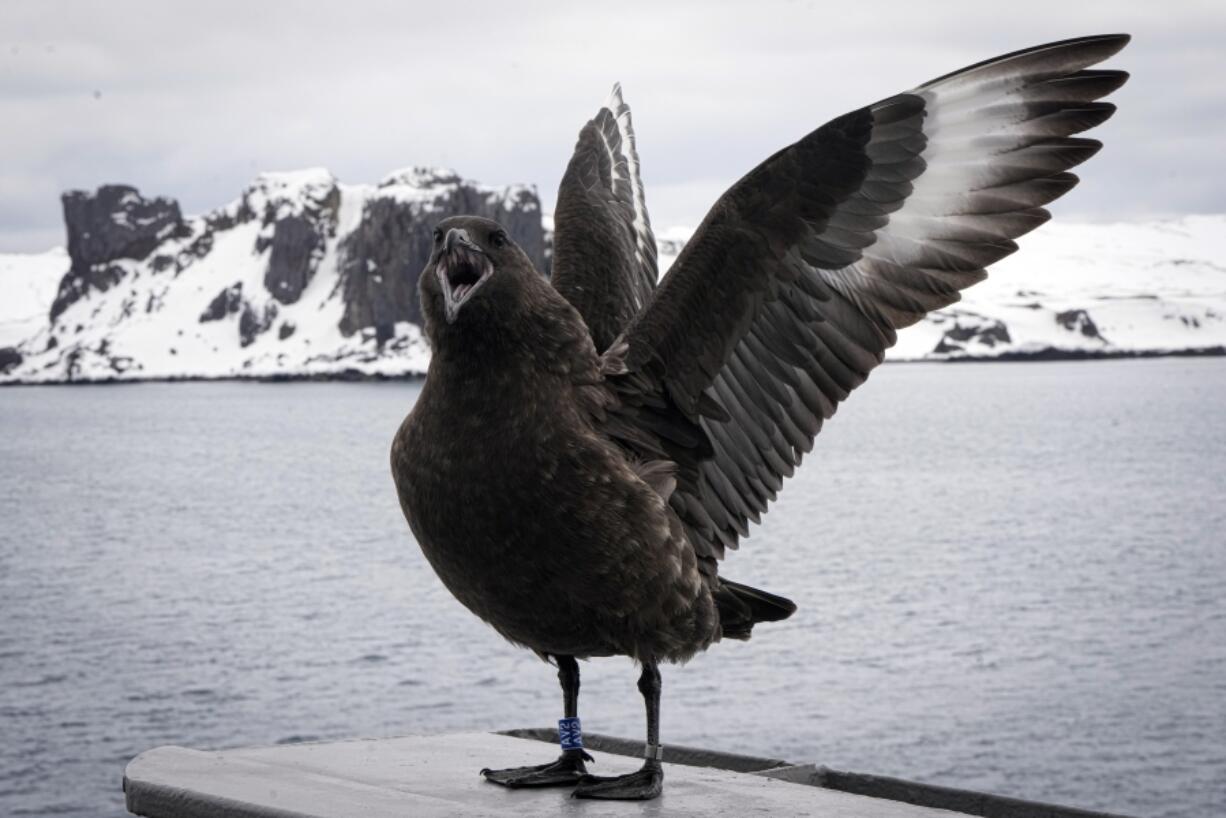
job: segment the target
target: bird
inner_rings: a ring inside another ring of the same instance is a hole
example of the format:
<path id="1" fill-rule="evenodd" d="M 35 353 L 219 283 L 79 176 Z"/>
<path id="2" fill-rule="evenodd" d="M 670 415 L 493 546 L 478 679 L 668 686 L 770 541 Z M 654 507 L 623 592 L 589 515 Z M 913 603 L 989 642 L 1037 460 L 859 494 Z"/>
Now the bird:
<path id="1" fill-rule="evenodd" d="M 1101 100 L 1128 80 L 1126 71 L 1090 69 L 1123 49 L 1130 36 L 1116 33 L 1063 40 L 988 59 L 837 117 L 772 155 L 736 182 L 717 200 L 661 280 L 630 113 L 618 85 L 583 128 L 558 188 L 551 276 L 546 278 L 496 221 L 472 216 L 447 217 L 433 230 L 431 255 L 417 283 L 431 358 L 421 393 L 392 440 L 391 469 L 401 508 L 426 559 L 453 596 L 502 636 L 556 666 L 563 696 L 559 757 L 539 765 L 480 771 L 487 781 L 511 788 L 569 786 L 578 798 L 645 801 L 663 792 L 660 664 L 684 662 L 723 639 L 748 640 L 755 625 L 785 619 L 797 609 L 790 599 L 736 582 L 720 573 L 721 562 L 761 518 L 836 409 L 878 366 L 900 330 L 959 299 L 960 291 L 986 278 L 986 267 L 1018 249 L 1014 240 L 1050 219 L 1046 206 L 1078 184 L 1070 169 L 1095 155 L 1102 143 L 1077 135 L 1111 118 L 1116 106 Z M 626 776 L 591 776 L 578 715 L 579 659 L 624 655 L 636 664 L 647 718 L 643 766 Z"/>

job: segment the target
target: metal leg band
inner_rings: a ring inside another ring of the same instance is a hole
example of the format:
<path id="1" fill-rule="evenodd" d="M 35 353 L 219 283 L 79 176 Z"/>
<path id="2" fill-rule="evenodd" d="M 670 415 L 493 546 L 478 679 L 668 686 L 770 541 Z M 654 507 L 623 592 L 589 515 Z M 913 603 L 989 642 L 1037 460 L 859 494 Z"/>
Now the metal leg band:
<path id="1" fill-rule="evenodd" d="M 662 761 L 664 754 L 664 749 L 663 745 L 654 745 L 649 743 L 645 744 L 644 755 L 644 759 Z"/>

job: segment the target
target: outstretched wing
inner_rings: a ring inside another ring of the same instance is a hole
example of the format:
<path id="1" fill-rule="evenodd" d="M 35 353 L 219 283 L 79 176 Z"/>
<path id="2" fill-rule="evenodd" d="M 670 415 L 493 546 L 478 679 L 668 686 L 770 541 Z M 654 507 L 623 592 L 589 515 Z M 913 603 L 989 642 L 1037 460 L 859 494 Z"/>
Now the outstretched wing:
<path id="1" fill-rule="evenodd" d="M 603 107 L 581 130 L 576 148 L 561 182 L 554 217 L 555 227 L 552 284 L 584 317 L 598 350 L 604 351 L 647 304 L 655 288 L 658 275 L 655 240 L 647 213 L 629 107 L 623 102 L 620 85 L 615 85 Z"/>
<path id="2" fill-rule="evenodd" d="M 720 198 L 668 273 L 649 305 L 614 348 L 624 370 L 608 379 L 619 403 L 609 419 L 609 433 L 644 458 L 664 457 L 678 463 L 677 486 L 670 501 L 685 522 L 696 548 L 711 568 L 765 510 L 841 401 L 866 378 L 896 339 L 896 331 L 959 299 L 959 291 L 986 277 L 985 267 L 1018 249 L 1013 240 L 1050 218 L 1042 206 L 1069 191 L 1078 179 L 1066 171 L 1096 153 L 1101 143 L 1071 136 L 1106 121 L 1115 106 L 1095 101 L 1124 84 L 1125 72 L 1083 70 L 1123 49 L 1127 35 L 1085 37 L 1032 48 L 981 63 L 834 120 L 763 162 Z"/>

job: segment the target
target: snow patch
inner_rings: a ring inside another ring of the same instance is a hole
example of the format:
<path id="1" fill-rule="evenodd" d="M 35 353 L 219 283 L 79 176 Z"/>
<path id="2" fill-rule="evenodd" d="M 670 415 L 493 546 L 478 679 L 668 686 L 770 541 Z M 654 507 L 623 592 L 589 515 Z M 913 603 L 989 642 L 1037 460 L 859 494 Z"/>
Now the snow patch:
<path id="1" fill-rule="evenodd" d="M 0 254 L 0 347 L 14 346 L 35 333 L 46 323 L 48 313 L 57 293 L 60 280 L 69 269 L 71 264 L 67 251 L 60 246 L 44 253 L 34 254 Z"/>

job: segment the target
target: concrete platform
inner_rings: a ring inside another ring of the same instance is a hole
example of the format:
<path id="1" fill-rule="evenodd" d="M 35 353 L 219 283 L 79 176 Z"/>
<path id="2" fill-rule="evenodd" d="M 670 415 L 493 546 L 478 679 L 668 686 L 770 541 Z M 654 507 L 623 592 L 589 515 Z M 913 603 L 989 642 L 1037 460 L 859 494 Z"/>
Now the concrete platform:
<path id="1" fill-rule="evenodd" d="M 481 816 L 573 815 L 586 817 L 656 815 L 683 816 L 821 815 L 827 818 L 949 818 L 956 815 L 1035 816 L 1089 816 L 1093 813 L 828 770 L 813 766 L 681 748 L 666 748 L 664 796 L 652 802 L 606 802 L 571 799 L 569 788 L 512 791 L 485 782 L 477 772 L 484 767 L 508 767 L 542 763 L 556 757 L 557 748 L 533 739 L 548 738 L 550 731 L 523 730 L 516 735 L 473 733 L 299 744 L 220 751 L 202 751 L 170 746 L 147 751 L 128 764 L 123 783 L 130 812 L 151 818 L 291 818 Z M 642 760 L 618 753 L 641 744 L 602 736 L 590 736 L 597 774 L 612 775 L 636 770 Z M 901 792 L 879 797 L 840 790 L 865 788 L 864 781 L 901 784 Z M 926 803 L 946 806 L 972 804 L 966 812 L 916 805 L 932 794 Z M 856 786 L 842 788 L 833 776 L 851 776 Z"/>

